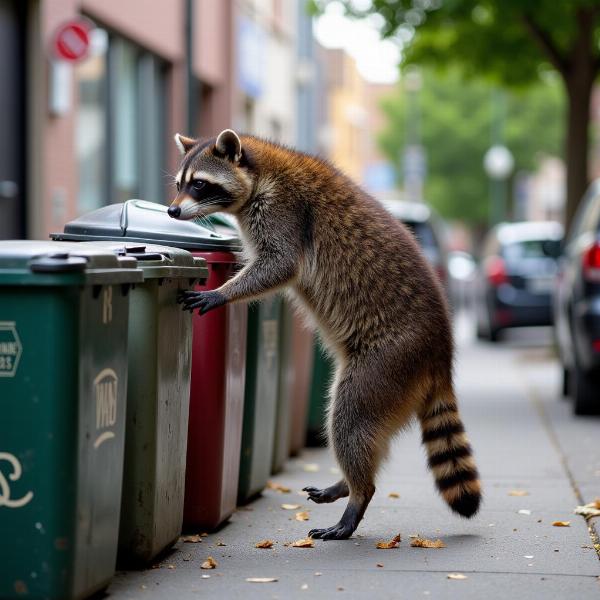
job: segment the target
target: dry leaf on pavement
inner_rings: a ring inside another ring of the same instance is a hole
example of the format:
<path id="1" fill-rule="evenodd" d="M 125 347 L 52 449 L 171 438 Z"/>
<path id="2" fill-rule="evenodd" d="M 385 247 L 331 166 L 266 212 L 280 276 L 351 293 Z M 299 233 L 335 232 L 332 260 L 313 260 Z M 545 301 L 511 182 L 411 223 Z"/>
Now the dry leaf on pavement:
<path id="1" fill-rule="evenodd" d="M 277 582 L 278 580 L 277 578 L 273 577 L 252 577 L 244 579 L 246 582 L 257 583 L 264 583 Z"/>
<path id="2" fill-rule="evenodd" d="M 255 544 L 255 548 L 268 549 L 272 548 L 274 543 L 272 540 L 265 539 Z"/>
<path id="3" fill-rule="evenodd" d="M 508 492 L 509 497 L 510 496 L 523 497 L 529 495 L 529 492 L 525 490 L 512 490 Z"/>
<path id="4" fill-rule="evenodd" d="M 313 548 L 314 546 L 314 540 L 311 538 L 304 538 L 299 540 L 298 540 L 290 544 L 292 547 L 303 548 Z"/>
<path id="5" fill-rule="evenodd" d="M 280 493 L 290 493 L 291 489 L 281 484 L 276 483 L 271 481 L 268 481 L 266 487 L 268 489 L 270 489 L 276 491 Z"/>
<path id="6" fill-rule="evenodd" d="M 582 506 L 577 506 L 574 511 L 575 513 L 585 517 L 587 519 L 594 517 L 600 516 L 600 499 L 596 499 L 595 501 Z"/>
<path id="7" fill-rule="evenodd" d="M 401 541 L 401 536 L 402 535 L 398 534 L 389 541 L 381 541 L 377 542 L 376 547 L 378 549 L 393 549 L 398 547 Z"/>
<path id="8" fill-rule="evenodd" d="M 448 579 L 457 580 L 462 580 L 467 579 L 467 576 L 461 573 L 449 573 L 447 576 Z"/>
<path id="9" fill-rule="evenodd" d="M 303 511 L 301 512 L 297 512 L 295 516 L 295 519 L 298 521 L 308 521 L 309 519 L 309 514 L 307 511 Z"/>
<path id="10" fill-rule="evenodd" d="M 320 466 L 318 464 L 314 463 L 308 463 L 303 465 L 303 470 L 307 472 L 317 472 L 320 470 Z"/>
<path id="11" fill-rule="evenodd" d="M 209 556 L 201 565 L 200 569 L 213 569 L 217 567 L 217 563 L 214 559 L 213 557 Z"/>
<path id="12" fill-rule="evenodd" d="M 193 534 L 195 535 L 190 535 L 182 536 L 181 541 L 185 543 L 201 543 L 202 541 L 201 536 L 197 534 Z"/>
<path id="13" fill-rule="evenodd" d="M 435 540 L 431 540 L 424 538 L 417 537 L 411 540 L 410 545 L 411 547 L 424 548 L 431 548 L 436 549 L 445 548 L 446 546 L 443 541 L 439 539 Z"/>
<path id="14" fill-rule="evenodd" d="M 555 527 L 570 527 L 570 521 L 555 521 L 551 524 Z"/>
<path id="15" fill-rule="evenodd" d="M 281 507 L 282 509 L 287 510 L 296 510 L 300 508 L 302 506 L 299 504 L 282 504 Z"/>
<path id="16" fill-rule="evenodd" d="M 400 498 L 400 495 L 398 493 L 394 492 L 390 492 L 388 495 L 389 498 L 396 499 Z"/>

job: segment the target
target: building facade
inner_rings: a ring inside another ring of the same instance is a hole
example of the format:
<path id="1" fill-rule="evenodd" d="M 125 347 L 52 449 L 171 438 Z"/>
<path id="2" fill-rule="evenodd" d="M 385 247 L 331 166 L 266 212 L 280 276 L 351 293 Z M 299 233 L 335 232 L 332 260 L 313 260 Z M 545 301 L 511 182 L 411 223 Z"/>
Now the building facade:
<path id="1" fill-rule="evenodd" d="M 295 141 L 297 1 L 289 0 L 125 0 L 0 0 L 0 129 L 4 135 L 0 136 L 0 238 L 46 238 L 49 232 L 61 230 L 65 222 L 99 206 L 136 197 L 166 203 L 172 194 L 172 180 L 179 158 L 172 134 L 209 135 L 230 126 L 290 143 Z M 67 21 L 83 19 L 90 27 L 90 44 L 87 58 L 73 65 L 58 61 L 51 48 L 58 27 Z"/>

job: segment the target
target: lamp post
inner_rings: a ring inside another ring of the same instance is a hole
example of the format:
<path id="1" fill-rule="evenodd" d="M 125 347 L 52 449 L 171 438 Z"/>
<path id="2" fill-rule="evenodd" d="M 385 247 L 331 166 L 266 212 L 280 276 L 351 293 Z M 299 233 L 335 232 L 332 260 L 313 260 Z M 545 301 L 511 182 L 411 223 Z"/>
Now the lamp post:
<path id="1" fill-rule="evenodd" d="M 512 154 L 508 148 L 500 144 L 495 144 L 490 147 L 485 154 L 483 162 L 484 168 L 490 180 L 491 202 L 490 220 L 492 225 L 496 224 L 504 219 L 506 215 L 506 182 L 514 167 L 514 159 Z"/>

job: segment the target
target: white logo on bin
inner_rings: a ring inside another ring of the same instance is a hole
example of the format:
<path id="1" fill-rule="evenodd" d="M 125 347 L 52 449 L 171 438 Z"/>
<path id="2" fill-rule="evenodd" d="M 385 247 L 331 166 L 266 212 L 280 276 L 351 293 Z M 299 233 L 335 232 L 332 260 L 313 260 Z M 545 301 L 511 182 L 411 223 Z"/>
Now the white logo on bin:
<path id="1" fill-rule="evenodd" d="M 0 467 L 0 507 L 4 506 L 8 508 L 19 508 L 24 506 L 32 500 L 33 496 L 33 492 L 29 491 L 20 499 L 11 499 L 11 492 L 9 484 Z M 22 471 L 22 467 L 20 461 L 12 454 L 4 452 L 0 452 L 0 461 L 6 461 L 11 465 L 12 469 L 7 478 L 12 481 L 16 481 L 21 477 Z"/>
<path id="2" fill-rule="evenodd" d="M 101 432 L 94 442 L 94 448 L 98 448 L 104 442 L 115 437 L 115 432 L 106 429 L 115 425 L 117 416 L 117 401 L 118 377 L 113 369 L 106 368 L 99 373 L 94 380 L 94 384 L 96 404 L 96 430 Z"/>
<path id="3" fill-rule="evenodd" d="M 22 347 L 20 339 L 18 335 L 15 322 L 0 321 L 0 377 L 14 377 L 16 373 L 19 362 L 22 352 Z"/>
<path id="4" fill-rule="evenodd" d="M 103 324 L 108 324 L 112 322 L 113 314 L 112 306 L 113 290 L 112 286 L 106 286 L 103 291 L 102 312 L 102 320 Z"/>

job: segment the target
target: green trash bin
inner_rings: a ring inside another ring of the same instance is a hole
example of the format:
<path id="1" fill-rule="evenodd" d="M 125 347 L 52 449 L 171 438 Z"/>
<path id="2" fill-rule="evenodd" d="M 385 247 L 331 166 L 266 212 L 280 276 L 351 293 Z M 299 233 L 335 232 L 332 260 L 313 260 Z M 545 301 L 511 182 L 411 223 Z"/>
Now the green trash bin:
<path id="1" fill-rule="evenodd" d="M 128 380 L 125 457 L 118 560 L 119 567 L 134 566 L 147 563 L 176 542 L 181 532 L 184 502 L 191 363 L 192 319 L 190 313 L 182 311 L 176 300 L 178 290 L 191 288 L 196 280 L 205 283 L 208 273 L 205 259 L 193 257 L 189 251 L 157 245 L 108 242 L 81 242 L 82 247 L 103 247 L 123 255 L 136 257 L 144 276 L 144 282 L 135 286 L 131 293 L 129 323 Z"/>
<path id="2" fill-rule="evenodd" d="M 326 410 L 328 402 L 328 395 L 333 375 L 334 364 L 332 358 L 327 354 L 318 338 L 314 343 L 313 370 L 310 389 L 307 434 L 306 442 L 308 446 L 322 446 L 326 444 L 325 430 L 326 418 Z"/>
<path id="3" fill-rule="evenodd" d="M 291 414 L 294 389 L 293 390 L 295 375 L 294 349 L 292 346 L 294 319 L 293 309 L 287 300 L 281 300 L 279 336 L 279 359 L 278 397 L 276 415 L 274 445 L 272 463 L 272 473 L 277 473 L 282 470 L 290 454 L 290 448 Z"/>
<path id="4" fill-rule="evenodd" d="M 123 464 L 127 378 L 127 332 L 131 283 L 141 282 L 144 276 L 133 258 L 121 258 L 106 250 L 81 248 L 78 244 L 18 241 L 0 243 L 0 398 L 3 404 L 0 425 L 0 598 L 82 598 L 108 585 L 116 564 Z"/>
<path id="5" fill-rule="evenodd" d="M 279 387 L 279 324 L 282 300 L 279 296 L 273 295 L 249 306 L 248 321 L 246 375 L 246 384 L 244 402 L 244 412 L 238 493 L 238 502 L 243 505 L 263 490 L 271 473 L 275 436 L 275 428 Z"/>

